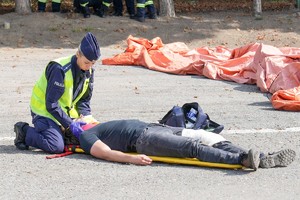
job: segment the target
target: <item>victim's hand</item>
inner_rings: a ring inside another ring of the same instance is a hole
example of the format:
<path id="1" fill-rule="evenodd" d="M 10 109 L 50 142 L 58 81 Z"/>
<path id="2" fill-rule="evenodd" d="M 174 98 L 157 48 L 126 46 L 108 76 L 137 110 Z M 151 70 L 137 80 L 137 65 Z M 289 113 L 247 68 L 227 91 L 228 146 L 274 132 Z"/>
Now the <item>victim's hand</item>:
<path id="1" fill-rule="evenodd" d="M 152 163 L 152 159 L 149 157 L 145 155 L 141 154 L 139 155 L 134 155 L 133 158 L 132 163 L 138 165 L 150 165 Z"/>

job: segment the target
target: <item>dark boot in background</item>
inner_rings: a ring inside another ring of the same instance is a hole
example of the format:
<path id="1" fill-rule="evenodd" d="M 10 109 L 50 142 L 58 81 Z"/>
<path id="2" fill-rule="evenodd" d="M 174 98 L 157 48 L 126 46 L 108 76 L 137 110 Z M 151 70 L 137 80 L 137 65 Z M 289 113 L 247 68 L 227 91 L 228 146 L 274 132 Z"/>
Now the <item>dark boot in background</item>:
<path id="1" fill-rule="evenodd" d="M 46 3 L 38 2 L 38 12 L 45 12 L 46 7 Z"/>
<path id="2" fill-rule="evenodd" d="M 102 18 L 103 18 L 107 17 L 108 7 L 104 5 L 102 5 L 100 9 L 96 11 L 96 15 Z"/>
<path id="3" fill-rule="evenodd" d="M 135 15 L 135 5 L 134 0 L 125 0 L 128 14 L 129 14 L 130 19 L 133 19 Z"/>
<path id="4" fill-rule="evenodd" d="M 85 7 L 81 7 L 81 11 L 83 14 L 84 18 L 90 18 L 90 10 L 88 6 L 83 6 Z"/>
<path id="5" fill-rule="evenodd" d="M 123 16 L 123 4 L 122 0 L 113 0 L 114 13 L 111 15 L 116 16 Z"/>
<path id="6" fill-rule="evenodd" d="M 60 12 L 60 9 L 61 3 L 52 2 L 52 12 Z"/>
<path id="7" fill-rule="evenodd" d="M 146 5 L 148 12 L 148 18 L 151 19 L 157 19 L 156 11 L 154 5 L 152 4 L 147 6 Z"/>
<path id="8" fill-rule="evenodd" d="M 133 19 L 140 22 L 145 22 L 145 8 L 139 8 L 138 6 L 137 11 L 137 13 L 134 17 Z"/>

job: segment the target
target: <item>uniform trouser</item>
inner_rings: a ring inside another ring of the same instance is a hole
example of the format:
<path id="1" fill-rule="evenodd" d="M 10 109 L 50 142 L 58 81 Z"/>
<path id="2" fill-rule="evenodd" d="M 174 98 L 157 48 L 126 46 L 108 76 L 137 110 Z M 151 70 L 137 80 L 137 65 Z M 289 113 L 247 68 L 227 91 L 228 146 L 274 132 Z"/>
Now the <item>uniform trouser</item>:
<path id="1" fill-rule="evenodd" d="M 114 0 L 102 0 L 102 5 L 106 6 L 108 8 L 112 2 Z"/>
<path id="2" fill-rule="evenodd" d="M 52 153 L 60 153 L 64 151 L 64 140 L 62 135 L 62 131 L 59 125 L 51 119 L 40 116 L 32 115 L 34 116 L 32 122 L 34 125 L 34 127 L 29 127 L 26 134 L 25 144 L 36 148 L 44 150 L 45 152 Z"/>
<path id="3" fill-rule="evenodd" d="M 128 14 L 130 15 L 134 15 L 135 14 L 134 1 L 135 0 L 125 0 L 126 5 Z M 122 13 L 123 11 L 123 1 L 121 0 L 113 0 L 113 4 L 114 6 L 115 12 Z"/>
<path id="4" fill-rule="evenodd" d="M 61 0 L 52 0 L 52 12 L 59 12 L 60 10 L 60 8 Z M 44 12 L 46 8 L 46 4 L 47 0 L 38 0 L 38 10 Z"/>
<path id="5" fill-rule="evenodd" d="M 85 7 L 86 6 L 95 8 L 93 9 L 95 10 L 100 9 L 102 6 L 102 9 L 106 11 L 109 7 L 113 0 L 102 0 L 102 2 L 99 0 L 79 0 L 79 3 L 81 7 Z"/>
<path id="6" fill-rule="evenodd" d="M 137 0 L 137 16 L 140 17 L 144 17 L 145 15 L 145 8 L 147 8 L 149 13 L 149 14 L 154 15 L 155 13 L 155 9 L 154 5 L 153 0 Z"/>
<path id="7" fill-rule="evenodd" d="M 93 7 L 94 10 L 97 10 L 101 8 L 101 1 L 99 0 L 76 0 L 80 2 L 79 3 L 79 5 L 78 4 L 78 3 L 74 4 L 76 3 L 73 4 L 79 6 L 78 9 L 81 9 L 81 7 Z"/>
<path id="8" fill-rule="evenodd" d="M 241 164 L 242 157 L 245 155 L 245 152 L 231 152 L 227 148 L 231 145 L 230 141 L 224 150 L 221 145 L 217 148 L 209 146 L 202 144 L 200 139 L 197 139 L 186 137 L 181 136 L 181 132 L 180 128 L 176 128 L 168 127 L 156 124 L 150 124 L 145 130 L 138 138 L 136 144 L 136 149 L 137 153 L 145 154 L 151 156 L 166 156 L 184 158 L 196 158 L 202 161 L 209 162 L 219 163 L 234 164 Z"/>

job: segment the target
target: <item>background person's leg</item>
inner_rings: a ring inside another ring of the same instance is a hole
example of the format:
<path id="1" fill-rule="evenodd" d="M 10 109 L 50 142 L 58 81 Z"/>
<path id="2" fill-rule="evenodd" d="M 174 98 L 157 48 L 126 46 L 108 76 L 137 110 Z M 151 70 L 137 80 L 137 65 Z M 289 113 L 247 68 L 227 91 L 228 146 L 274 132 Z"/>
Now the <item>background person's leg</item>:
<path id="1" fill-rule="evenodd" d="M 107 16 L 109 8 L 112 2 L 112 0 L 103 0 L 102 3 L 100 11 L 97 15 L 100 17 L 105 18 Z"/>
<path id="2" fill-rule="evenodd" d="M 145 5 L 146 9 L 147 7 L 148 14 L 148 18 L 151 19 L 157 19 L 156 13 L 154 5 L 153 0 L 146 0 Z"/>
<path id="3" fill-rule="evenodd" d="M 80 8 L 80 10 L 83 14 L 84 18 L 89 18 L 90 16 L 89 1 L 90 0 L 79 0 Z"/>
<path id="4" fill-rule="evenodd" d="M 52 12 L 60 12 L 61 2 L 61 0 L 52 0 Z"/>
<path id="5" fill-rule="evenodd" d="M 45 12 L 46 6 L 46 4 L 47 0 L 38 0 L 38 12 Z"/>
<path id="6" fill-rule="evenodd" d="M 122 16 L 123 14 L 123 1 L 121 0 L 113 0 L 113 4 L 114 10 L 113 16 Z"/>
<path id="7" fill-rule="evenodd" d="M 135 14 L 135 4 L 134 0 L 125 0 L 127 11 L 131 19 L 132 18 L 133 18 Z"/>
<path id="8" fill-rule="evenodd" d="M 134 19 L 140 22 L 144 22 L 145 20 L 145 0 L 137 0 L 136 9 L 136 15 Z"/>
<path id="9" fill-rule="evenodd" d="M 88 5 L 89 7 L 93 7 L 94 13 L 94 14 L 98 16 L 102 16 L 101 8 L 102 6 L 102 1 L 96 0 L 90 0 Z"/>

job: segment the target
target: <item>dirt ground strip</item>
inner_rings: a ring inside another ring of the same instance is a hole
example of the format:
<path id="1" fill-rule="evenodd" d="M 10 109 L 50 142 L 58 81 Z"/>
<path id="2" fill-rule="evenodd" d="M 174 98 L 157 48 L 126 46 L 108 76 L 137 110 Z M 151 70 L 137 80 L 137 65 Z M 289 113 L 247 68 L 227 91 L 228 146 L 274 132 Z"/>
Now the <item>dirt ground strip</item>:
<path id="1" fill-rule="evenodd" d="M 79 15 L 70 16 L 66 14 L 38 13 L 22 16 L 13 13 L 0 15 L 0 25 L 9 20 L 11 29 L 0 28 L 0 70 L 2 85 L 0 92 L 1 104 L 0 129 L 0 199 L 14 199 L 22 197 L 24 199 L 132 199 L 229 199 L 298 199 L 300 192 L 300 158 L 300 128 L 299 113 L 278 111 L 272 108 L 267 95 L 260 92 L 256 85 L 243 85 L 230 82 L 212 80 L 197 76 L 180 76 L 162 73 L 135 66 L 106 66 L 97 61 L 96 65 L 95 90 L 91 106 L 95 117 L 101 121 L 129 118 L 136 118 L 149 122 L 157 121 L 175 104 L 181 105 L 186 102 L 197 101 L 213 120 L 226 126 L 223 134 L 227 139 L 245 148 L 255 148 L 264 152 L 275 151 L 285 148 L 293 148 L 297 153 L 296 161 L 286 168 L 260 169 L 256 173 L 246 170 L 229 170 L 160 164 L 156 163 L 146 167 L 123 164 L 112 163 L 94 159 L 87 155 L 72 155 L 64 158 L 48 160 L 44 157 L 49 154 L 33 149 L 26 151 L 17 151 L 13 144 L 14 135 L 12 126 L 18 121 L 31 122 L 29 111 L 29 103 L 32 87 L 49 60 L 74 53 L 79 42 L 86 31 L 92 31 L 101 43 L 102 59 L 124 51 L 126 38 L 130 35 L 149 38 L 160 37 L 166 43 L 181 41 L 187 43 L 191 49 L 201 46 L 215 47 L 222 44 L 230 48 L 240 47 L 251 42 L 261 42 L 276 46 L 300 46 L 299 34 L 300 24 L 297 13 L 293 11 L 284 12 L 265 12 L 263 20 L 256 21 L 248 13 L 228 12 L 201 13 L 193 15 L 181 15 L 174 19 L 159 19 L 155 21 L 148 20 L 143 24 L 132 21 L 126 17 L 111 17 L 104 19 L 93 16 L 89 19 L 84 19 Z"/>
<path id="2" fill-rule="evenodd" d="M 231 48 L 239 47 L 249 43 L 258 42 L 273 45 L 277 47 L 290 46 L 299 46 L 299 18 L 297 10 L 290 10 L 279 12 L 263 12 L 263 20 L 255 20 L 251 13 L 237 12 L 233 11 L 223 12 L 204 12 L 196 14 L 184 15 L 179 15 L 174 19 L 160 18 L 157 20 L 147 20 L 146 23 L 140 23 L 129 19 L 128 16 L 120 17 L 113 17 L 101 18 L 94 16 L 88 19 L 84 19 L 80 14 L 68 13 L 61 14 L 51 13 L 33 13 L 29 15 L 18 15 L 15 13 L 0 15 L 0 39 L 0 47 L 25 48 L 75 48 L 85 32 L 90 31 L 95 34 L 103 47 L 113 45 L 113 48 L 124 48 L 126 38 L 130 35 L 151 39 L 155 37 L 161 37 L 164 43 L 177 42 L 185 42 L 189 47 L 193 48 L 205 46 L 212 47 L 222 45 Z M 10 22 L 10 29 L 3 29 L 4 22 Z"/>

